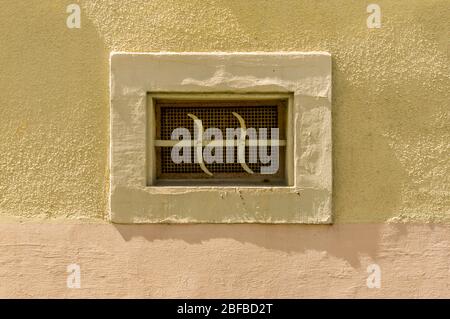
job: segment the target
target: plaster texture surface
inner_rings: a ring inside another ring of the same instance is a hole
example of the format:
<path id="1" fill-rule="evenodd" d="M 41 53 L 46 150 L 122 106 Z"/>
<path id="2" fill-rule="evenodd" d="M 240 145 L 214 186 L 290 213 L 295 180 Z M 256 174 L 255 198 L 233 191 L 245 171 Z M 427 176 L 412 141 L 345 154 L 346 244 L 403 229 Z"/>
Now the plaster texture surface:
<path id="1" fill-rule="evenodd" d="M 44 0 L 39 2 L 19 1 L 4 3 L 0 15 L 0 65 L 1 71 L 0 120 L 0 214 L 4 216 L 20 216 L 28 218 L 83 218 L 106 219 L 108 210 L 109 80 L 109 54 L 113 51 L 144 52 L 175 51 L 327 51 L 333 56 L 333 206 L 336 223 L 401 221 L 450 223 L 449 124 L 450 77 L 449 48 L 450 26 L 449 15 L 450 7 L 447 0 L 423 0 L 377 1 L 382 10 L 382 28 L 369 30 L 366 25 L 366 3 L 359 1 L 234 1 L 134 1 L 128 0 L 80 1 L 82 29 L 68 29 L 65 23 L 67 2 Z"/>
<path id="2" fill-rule="evenodd" d="M 0 258 L 0 296 L 210 296 L 333 296 L 364 296 L 449 297 L 448 265 L 450 210 L 450 19 L 449 0 L 378 0 L 382 13 L 381 29 L 367 29 L 366 1 L 264 0 L 152 0 L 81 0 L 81 29 L 68 29 L 66 8 L 71 2 L 56 0 L 26 1 L 2 1 L 0 13 Z M 109 56 L 112 51 L 136 52 L 287 51 L 324 51 L 332 54 L 333 156 L 333 226 L 301 226 L 229 225 L 125 226 L 122 231 L 107 223 L 109 184 Z M 66 265 L 78 262 L 82 268 L 82 290 L 69 290 L 66 286 Z M 367 264 L 379 262 L 382 270 L 382 288 L 368 290 L 365 284 Z"/>
<path id="3" fill-rule="evenodd" d="M 0 267 L 0 297 L 91 297 L 206 298 L 308 298 L 372 298 L 379 297 L 450 298 L 450 227 L 446 226 L 392 224 L 310 225 L 235 225 L 130 225 L 54 223 L 33 223 L 0 223 L 0 248 L 2 253 Z M 381 288 L 367 288 L 367 266 L 376 263 L 381 269 Z M 80 265 L 80 289 L 68 289 L 66 285 L 68 264 Z"/>

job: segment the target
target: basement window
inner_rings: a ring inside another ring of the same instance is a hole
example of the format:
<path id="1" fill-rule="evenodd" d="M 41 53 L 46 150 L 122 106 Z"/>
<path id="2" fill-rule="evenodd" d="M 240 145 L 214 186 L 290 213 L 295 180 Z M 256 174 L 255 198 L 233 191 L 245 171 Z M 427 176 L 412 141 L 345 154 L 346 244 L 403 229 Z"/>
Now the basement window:
<path id="1" fill-rule="evenodd" d="M 214 95 L 208 94 L 197 97 L 193 93 L 189 100 L 154 98 L 150 102 L 154 107 L 148 112 L 156 112 L 149 117 L 154 119 L 155 141 L 150 143 L 155 149 L 155 160 L 156 180 L 148 183 L 158 185 L 184 185 L 188 186 L 213 185 L 287 186 L 286 165 L 286 150 L 287 146 L 286 133 L 288 98 L 282 99 L 263 99 L 237 99 L 232 94 L 213 100 Z"/>
<path id="2" fill-rule="evenodd" d="M 288 223 L 328 224 L 332 222 L 331 99 L 331 56 L 326 52 L 219 53 L 112 53 L 110 61 L 111 71 L 111 158 L 110 217 L 114 223 Z"/>

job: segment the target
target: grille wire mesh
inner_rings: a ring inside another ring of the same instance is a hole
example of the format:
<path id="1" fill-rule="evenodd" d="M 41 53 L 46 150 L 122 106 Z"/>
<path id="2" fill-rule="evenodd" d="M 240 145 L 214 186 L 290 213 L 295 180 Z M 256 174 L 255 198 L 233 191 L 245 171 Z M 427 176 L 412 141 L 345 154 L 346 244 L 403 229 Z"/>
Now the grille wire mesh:
<path id="1" fill-rule="evenodd" d="M 247 128 L 254 128 L 258 133 L 260 128 L 267 128 L 267 138 L 271 139 L 270 128 L 280 128 L 279 107 L 278 103 L 260 105 L 258 104 L 252 105 L 247 102 L 241 105 L 237 102 L 231 103 L 215 103 L 200 102 L 187 105 L 164 103 L 157 103 L 157 120 L 159 124 L 157 130 L 157 138 L 163 140 L 170 140 L 173 130 L 177 128 L 187 128 L 191 134 L 191 139 L 194 139 L 194 121 L 186 114 L 190 113 L 198 117 L 202 122 L 204 130 L 211 128 L 217 128 L 221 130 L 223 135 L 223 139 L 226 139 L 226 129 L 229 128 L 235 129 L 240 127 L 239 120 L 231 113 L 236 111 L 244 120 Z M 171 157 L 171 147 L 161 147 L 159 153 L 159 171 L 160 175 L 169 174 L 173 177 L 177 174 L 189 174 L 193 177 L 199 177 L 203 178 L 207 177 L 198 164 L 194 162 L 194 155 L 195 151 L 193 147 L 191 149 L 191 163 L 174 163 Z M 234 148 L 234 159 L 233 163 L 225 163 L 225 158 L 227 150 L 223 146 L 222 151 L 224 159 L 224 163 L 205 163 L 206 167 L 214 174 L 220 173 L 229 177 L 234 177 L 245 174 L 244 170 L 237 159 L 237 147 Z M 260 168 L 267 165 L 260 162 L 258 157 L 257 163 L 250 163 L 249 158 L 249 152 L 250 148 L 246 145 L 245 152 L 245 159 L 248 167 L 256 173 L 260 173 Z M 284 139 L 283 130 L 280 130 L 280 139 Z M 270 155 L 270 146 L 267 151 Z M 282 146 L 279 151 L 281 153 L 283 148 Z"/>

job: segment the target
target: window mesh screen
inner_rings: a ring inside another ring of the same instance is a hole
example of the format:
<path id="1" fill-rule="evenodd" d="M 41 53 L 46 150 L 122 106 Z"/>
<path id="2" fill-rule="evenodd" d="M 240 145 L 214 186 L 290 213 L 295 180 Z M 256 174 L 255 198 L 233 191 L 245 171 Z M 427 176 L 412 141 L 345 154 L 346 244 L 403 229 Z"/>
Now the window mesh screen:
<path id="1" fill-rule="evenodd" d="M 267 128 L 267 139 L 271 138 L 271 128 L 279 128 L 279 140 L 285 140 L 282 118 L 284 114 L 284 104 L 279 101 L 273 102 L 250 101 L 222 102 L 166 102 L 156 103 L 157 139 L 164 140 L 171 140 L 172 132 L 178 128 L 185 128 L 189 130 L 192 141 L 194 137 L 194 120 L 187 114 L 192 114 L 202 121 L 203 129 L 214 128 L 221 130 L 223 140 L 227 139 L 226 129 L 240 129 L 239 121 L 232 113 L 236 112 L 243 118 L 247 129 L 254 128 L 258 137 L 260 128 Z M 171 157 L 172 147 L 160 147 L 157 154 L 159 158 L 158 172 L 160 177 L 175 178 L 179 177 L 200 178 L 210 177 L 204 173 L 199 164 L 194 162 L 195 149 L 191 146 L 191 163 L 174 163 Z M 224 163 L 204 163 L 210 172 L 221 177 L 240 177 L 249 175 L 237 160 L 237 147 L 234 147 L 234 163 L 226 163 L 227 148 L 223 146 L 222 151 Z M 249 150 L 258 152 L 257 148 L 245 147 L 245 161 L 249 168 L 259 175 L 261 166 L 268 166 L 259 161 L 259 155 L 256 163 L 250 163 Z M 279 147 L 279 155 L 284 151 L 284 147 Z M 271 154 L 269 146 L 266 153 Z M 279 161 L 283 162 L 280 156 Z"/>

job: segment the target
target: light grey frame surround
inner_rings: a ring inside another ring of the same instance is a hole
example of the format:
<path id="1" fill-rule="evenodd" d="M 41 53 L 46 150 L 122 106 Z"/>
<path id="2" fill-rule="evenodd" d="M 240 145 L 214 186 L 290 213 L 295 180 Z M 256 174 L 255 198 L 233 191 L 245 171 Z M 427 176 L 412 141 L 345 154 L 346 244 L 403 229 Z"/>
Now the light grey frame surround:
<path id="1" fill-rule="evenodd" d="M 331 56 L 325 52 L 219 53 L 112 53 L 110 58 L 111 72 L 111 181 L 110 197 L 111 221 L 119 223 L 303 223 L 324 224 L 332 222 L 332 154 L 331 121 Z M 289 154 L 289 186 L 265 187 L 153 186 L 148 184 L 148 165 L 152 160 L 152 153 L 146 150 L 152 139 L 147 100 L 148 95 L 169 94 L 219 94 L 223 96 L 237 94 L 244 98 L 247 94 L 291 95 L 288 123 L 289 140 L 291 144 Z"/>

